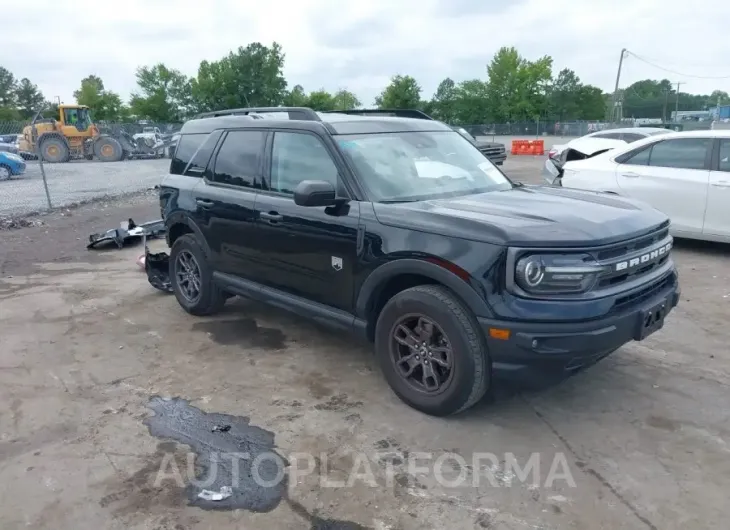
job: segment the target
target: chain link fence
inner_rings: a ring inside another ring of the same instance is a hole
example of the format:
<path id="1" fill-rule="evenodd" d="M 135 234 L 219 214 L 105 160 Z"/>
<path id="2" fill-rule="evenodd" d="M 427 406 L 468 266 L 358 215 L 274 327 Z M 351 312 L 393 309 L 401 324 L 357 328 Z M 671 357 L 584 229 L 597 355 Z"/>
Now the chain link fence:
<path id="1" fill-rule="evenodd" d="M 474 136 L 492 136 L 497 137 L 502 136 L 531 137 L 552 136 L 577 137 L 597 131 L 621 127 L 632 127 L 634 122 L 613 123 L 597 121 L 579 121 L 561 122 L 557 120 L 541 120 L 515 122 L 511 123 L 471 124 L 463 127 Z"/>
<path id="2" fill-rule="evenodd" d="M 89 147 L 93 139 L 74 143 L 69 138 L 66 147 L 60 144 L 59 148 L 63 153 L 67 147 L 71 148 L 66 160 L 55 163 L 44 161 L 40 155 L 39 129 L 46 133 L 49 122 L 37 118 L 38 122 L 0 122 L 0 218 L 16 217 L 59 208 L 65 208 L 92 200 L 116 197 L 149 189 L 159 184 L 163 175 L 168 171 L 171 151 L 174 147 L 177 133 L 182 125 L 146 122 L 126 123 L 95 122 L 101 134 L 110 135 L 121 140 L 125 138 L 139 149 L 124 152 L 124 159 L 118 161 L 102 162 Z M 60 135 L 63 144 L 62 131 L 55 130 Z M 27 135 L 30 141 L 23 141 Z"/>

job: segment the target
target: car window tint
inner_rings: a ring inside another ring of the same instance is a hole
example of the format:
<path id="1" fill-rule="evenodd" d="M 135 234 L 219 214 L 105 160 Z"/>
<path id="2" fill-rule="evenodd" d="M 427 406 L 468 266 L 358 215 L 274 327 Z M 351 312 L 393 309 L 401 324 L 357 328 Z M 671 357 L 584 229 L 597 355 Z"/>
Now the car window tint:
<path id="1" fill-rule="evenodd" d="M 181 136 L 172 159 L 170 167 L 170 173 L 173 174 L 182 175 L 185 169 L 195 153 L 205 140 L 208 135 L 206 134 L 188 134 Z"/>
<path id="2" fill-rule="evenodd" d="M 321 180 L 331 182 L 337 189 L 338 177 L 338 170 L 330 155 L 322 142 L 314 136 L 309 134 L 282 132 L 276 132 L 274 136 L 272 156 L 270 190 L 293 194 L 296 187 L 303 180 Z"/>
<path id="3" fill-rule="evenodd" d="M 214 170 L 210 178 L 213 182 L 250 188 L 261 188 L 261 175 L 260 164 L 265 138 L 265 133 L 261 131 L 245 131 L 241 130 L 228 132 L 216 157 Z"/>
<path id="4" fill-rule="evenodd" d="M 185 176 L 201 176 L 209 161 L 217 143 L 223 131 L 215 131 L 209 135 L 195 153 L 192 158 L 185 172 Z"/>
<path id="5" fill-rule="evenodd" d="M 650 155 L 651 151 L 651 147 L 630 152 L 617 158 L 616 161 L 622 164 L 635 165 L 648 165 Z"/>
<path id="6" fill-rule="evenodd" d="M 649 163 L 650 166 L 688 169 L 703 169 L 705 165 L 706 152 L 711 140 L 707 138 L 685 138 L 681 139 L 675 139 L 658 142 L 652 147 Z"/>
<path id="7" fill-rule="evenodd" d="M 634 133 L 623 133 L 622 138 L 622 139 L 628 143 L 631 143 L 640 140 L 644 138 L 642 135 Z"/>
<path id="8" fill-rule="evenodd" d="M 620 140 L 621 138 L 621 134 L 619 133 L 601 133 L 593 136 L 594 138 L 598 138 L 611 139 Z"/>
<path id="9" fill-rule="evenodd" d="M 719 165 L 718 169 L 721 171 L 730 172 L 730 140 L 726 139 L 720 140 L 719 159 Z"/>

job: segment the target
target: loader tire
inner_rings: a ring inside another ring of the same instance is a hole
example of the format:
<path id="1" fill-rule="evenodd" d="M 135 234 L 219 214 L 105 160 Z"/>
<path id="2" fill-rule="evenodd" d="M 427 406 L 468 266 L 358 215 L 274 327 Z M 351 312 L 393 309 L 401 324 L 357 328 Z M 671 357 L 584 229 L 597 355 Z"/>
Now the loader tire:
<path id="1" fill-rule="evenodd" d="M 93 148 L 94 154 L 96 158 L 103 162 L 113 162 L 122 160 L 123 156 L 123 150 L 120 143 L 115 138 L 109 137 L 100 137 L 95 142 Z"/>
<path id="2" fill-rule="evenodd" d="M 67 162 L 70 157 L 70 151 L 66 142 L 61 137 L 53 136 L 41 140 L 40 150 L 43 161 L 50 163 L 60 163 Z"/>

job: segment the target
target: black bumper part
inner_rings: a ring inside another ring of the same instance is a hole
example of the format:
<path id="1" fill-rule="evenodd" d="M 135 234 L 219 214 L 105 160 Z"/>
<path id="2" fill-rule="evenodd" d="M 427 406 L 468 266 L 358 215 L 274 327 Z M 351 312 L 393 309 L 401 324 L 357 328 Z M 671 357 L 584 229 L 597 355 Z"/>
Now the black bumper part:
<path id="1" fill-rule="evenodd" d="M 492 362 L 493 373 L 496 378 L 513 380 L 533 385 L 539 385 L 569 376 L 595 363 L 632 340 L 641 340 L 662 327 L 666 316 L 678 303 L 680 294 L 679 288 L 676 283 L 641 304 L 627 311 L 598 320 L 573 323 L 534 323 L 497 321 L 479 318 L 479 322 L 483 330 Z M 510 337 L 507 341 L 489 337 L 489 328 L 510 329 Z"/>

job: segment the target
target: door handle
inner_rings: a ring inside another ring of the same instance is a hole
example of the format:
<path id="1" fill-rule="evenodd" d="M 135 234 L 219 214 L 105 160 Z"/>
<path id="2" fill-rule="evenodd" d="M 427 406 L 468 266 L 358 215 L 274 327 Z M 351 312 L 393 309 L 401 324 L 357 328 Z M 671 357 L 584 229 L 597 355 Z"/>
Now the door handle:
<path id="1" fill-rule="evenodd" d="M 201 207 L 204 208 L 210 208 L 214 206 L 214 202 L 209 200 L 201 199 L 196 199 L 196 204 Z"/>
<path id="2" fill-rule="evenodd" d="M 730 187 L 730 182 L 724 180 L 720 180 L 711 184 L 714 187 L 720 187 L 725 188 Z"/>
<path id="3" fill-rule="evenodd" d="M 622 175 L 623 177 L 632 178 L 637 178 L 641 176 L 637 173 L 631 172 L 627 172 L 629 173 L 623 173 Z"/>
<path id="4" fill-rule="evenodd" d="M 270 224 L 275 224 L 283 220 L 284 216 L 277 212 L 273 211 L 271 212 L 260 212 L 260 218 Z"/>

